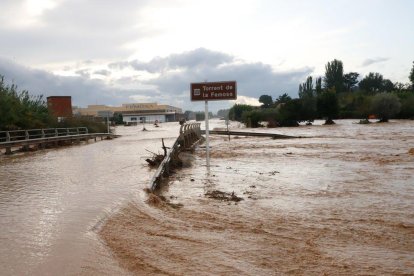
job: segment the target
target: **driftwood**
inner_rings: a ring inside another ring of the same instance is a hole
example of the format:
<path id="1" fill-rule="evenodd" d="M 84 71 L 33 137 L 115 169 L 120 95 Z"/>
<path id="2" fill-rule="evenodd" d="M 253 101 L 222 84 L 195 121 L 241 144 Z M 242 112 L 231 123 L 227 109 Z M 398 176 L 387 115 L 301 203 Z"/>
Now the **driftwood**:
<path id="1" fill-rule="evenodd" d="M 153 154 L 154 155 L 150 158 L 145 159 L 145 160 L 151 167 L 155 167 L 159 166 L 164 159 L 167 155 L 167 149 L 171 149 L 170 148 L 165 146 L 164 140 L 162 137 L 162 143 L 163 155 L 152 152 L 147 150 L 149 152 Z M 182 164 L 181 160 L 179 160 L 178 156 L 173 156 L 172 161 L 173 167 L 181 166 L 179 165 Z"/>

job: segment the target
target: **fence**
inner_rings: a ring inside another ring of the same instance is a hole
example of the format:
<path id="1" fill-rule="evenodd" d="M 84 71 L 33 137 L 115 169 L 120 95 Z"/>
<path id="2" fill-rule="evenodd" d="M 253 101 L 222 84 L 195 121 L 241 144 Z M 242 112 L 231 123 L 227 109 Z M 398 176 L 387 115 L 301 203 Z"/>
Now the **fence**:
<path id="1" fill-rule="evenodd" d="M 178 155 L 181 151 L 191 149 L 201 138 L 200 123 L 189 123 L 181 126 L 179 136 L 173 145 L 164 157 L 155 174 L 152 178 L 150 182 L 151 192 L 157 189 L 161 183 L 163 178 L 170 174 L 170 170 L 172 166 L 176 166 L 175 162 L 179 162 Z"/>
<path id="2" fill-rule="evenodd" d="M 119 136 L 109 133 L 88 133 L 88 129 L 85 127 L 80 127 L 76 128 L 64 128 L 42 129 L 21 130 L 9 131 L 0 131 L 0 150 L 5 149 L 7 154 L 12 154 L 12 148 L 16 148 L 21 147 L 21 150 L 26 151 L 30 149 L 29 146 L 34 146 L 38 148 L 43 148 L 49 145 L 56 146 L 76 142 L 87 141 L 90 139 L 97 139 L 97 136 L 104 140 L 104 137 L 111 138 L 115 138 Z"/>

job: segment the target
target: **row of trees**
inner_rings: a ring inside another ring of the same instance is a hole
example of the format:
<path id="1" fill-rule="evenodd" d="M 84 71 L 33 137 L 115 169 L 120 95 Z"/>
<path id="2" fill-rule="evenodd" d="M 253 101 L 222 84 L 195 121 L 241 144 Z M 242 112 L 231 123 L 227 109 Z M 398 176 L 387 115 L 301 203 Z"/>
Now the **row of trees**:
<path id="1" fill-rule="evenodd" d="M 400 118 L 414 118 L 414 61 L 409 77 L 411 84 L 394 83 L 380 74 L 372 72 L 359 81 L 359 74 L 355 72 L 344 73 L 342 62 L 336 59 L 326 64 L 324 77 L 317 77 L 314 82 L 312 76 L 308 76 L 304 83 L 299 84 L 298 98 L 293 99 L 285 93 L 274 100 L 270 95 L 261 95 L 258 101 L 263 104 L 260 108 L 244 105 L 235 105 L 230 110 L 229 115 L 230 119 L 241 121 L 253 127 L 257 127 L 260 121 L 267 121 L 270 126 L 292 126 L 306 120 L 310 125 L 315 118 L 326 118 L 326 124 L 333 124 L 333 118 L 367 118 L 372 114 L 384 122 L 393 117 Z"/>
<path id="2" fill-rule="evenodd" d="M 4 76 L 0 76 L 0 130 L 32 129 L 43 128 L 56 128 L 60 127 L 64 128 L 73 127 L 87 127 L 90 132 L 106 132 L 106 126 L 100 122 L 94 122 L 87 119 L 79 118 L 68 118 L 64 121 L 58 122 L 56 118 L 50 113 L 47 107 L 47 104 L 42 95 L 38 96 L 30 95 L 28 91 L 24 90 L 19 92 L 16 85 L 7 85 L 4 80 Z"/>
<path id="3" fill-rule="evenodd" d="M 10 130 L 14 129 L 41 128 L 47 126 L 53 122 L 53 118 L 49 114 L 46 103 L 42 96 L 33 96 L 29 95 L 28 91 L 18 91 L 16 85 L 7 85 L 4 81 L 4 77 L 0 75 L 0 130 Z"/>

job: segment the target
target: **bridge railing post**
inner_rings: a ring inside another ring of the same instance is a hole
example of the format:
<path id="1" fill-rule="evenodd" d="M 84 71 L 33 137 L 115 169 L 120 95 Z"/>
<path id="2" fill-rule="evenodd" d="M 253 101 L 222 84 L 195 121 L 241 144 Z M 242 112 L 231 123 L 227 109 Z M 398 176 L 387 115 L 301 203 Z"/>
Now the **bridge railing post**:
<path id="1" fill-rule="evenodd" d="M 25 130 L 25 140 L 29 140 L 30 138 L 29 131 L 27 130 Z"/>
<path id="2" fill-rule="evenodd" d="M 45 130 L 43 129 L 41 129 L 41 137 L 44 138 L 45 138 Z"/>
<path id="3" fill-rule="evenodd" d="M 6 142 L 10 142 L 11 138 L 10 133 L 8 130 L 6 133 Z"/>
<path id="4" fill-rule="evenodd" d="M 184 130 L 184 125 L 182 125 L 180 126 L 179 139 L 181 143 L 183 147 L 184 146 L 185 140 L 184 136 L 184 132 L 183 128 Z"/>

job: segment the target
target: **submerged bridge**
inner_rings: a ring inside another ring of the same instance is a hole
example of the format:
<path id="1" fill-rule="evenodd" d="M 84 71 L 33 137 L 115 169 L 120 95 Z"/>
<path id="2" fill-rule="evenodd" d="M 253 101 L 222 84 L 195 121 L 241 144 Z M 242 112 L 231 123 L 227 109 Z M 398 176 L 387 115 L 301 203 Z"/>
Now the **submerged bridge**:
<path id="1" fill-rule="evenodd" d="M 0 151 L 5 150 L 5 154 L 11 154 L 13 149 L 17 148 L 26 151 L 32 148 L 43 148 L 65 144 L 74 143 L 79 143 L 82 141 L 87 141 L 91 139 L 97 140 L 97 138 L 103 139 L 105 138 L 109 139 L 117 137 L 117 135 L 109 133 L 89 133 L 87 127 L 79 127 L 75 128 L 59 128 L 39 129 L 4 131 L 0 131 Z"/>

